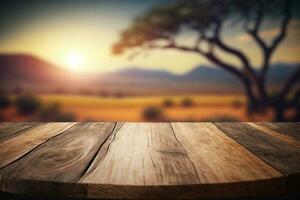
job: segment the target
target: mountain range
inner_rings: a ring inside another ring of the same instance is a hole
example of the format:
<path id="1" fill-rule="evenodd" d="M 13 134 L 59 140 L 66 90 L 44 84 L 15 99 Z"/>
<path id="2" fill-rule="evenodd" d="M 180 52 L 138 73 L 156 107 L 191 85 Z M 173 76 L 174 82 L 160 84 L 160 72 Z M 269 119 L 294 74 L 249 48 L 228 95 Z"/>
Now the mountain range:
<path id="1" fill-rule="evenodd" d="M 127 67 L 119 71 L 103 74 L 79 74 L 57 66 L 34 56 L 21 54 L 16 54 L 6 55 L 2 54 L 0 57 L 0 87 L 7 90 L 12 90 L 13 88 L 20 87 L 29 91 L 47 92 L 61 90 L 68 92 L 76 92 L 84 90 L 93 93 L 102 91 L 115 92 L 121 92 L 125 94 L 138 94 L 142 95 L 155 94 L 164 94 L 201 93 L 238 93 L 242 91 L 242 87 L 239 83 L 238 79 L 234 76 L 220 68 L 205 65 L 197 66 L 190 71 L 184 74 L 178 75 L 162 70 L 148 70 L 135 67 Z M 272 65 L 268 74 L 268 80 L 269 87 L 279 87 L 280 83 L 294 70 L 297 64 L 277 63 Z"/>

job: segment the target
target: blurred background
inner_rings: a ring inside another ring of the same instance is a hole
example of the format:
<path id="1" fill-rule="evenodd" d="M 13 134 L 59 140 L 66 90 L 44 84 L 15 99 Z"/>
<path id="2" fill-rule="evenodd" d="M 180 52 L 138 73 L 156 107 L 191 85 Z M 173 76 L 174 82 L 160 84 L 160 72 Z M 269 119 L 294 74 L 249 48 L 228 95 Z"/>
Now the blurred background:
<path id="1" fill-rule="evenodd" d="M 300 117 L 300 46 L 300 11 L 299 2 L 286 0 L 194 0 L 188 1 L 166 0 L 100 0 L 55 0 L 51 1 L 37 0 L 3 0 L 0 6 L 0 121 L 299 121 Z"/>

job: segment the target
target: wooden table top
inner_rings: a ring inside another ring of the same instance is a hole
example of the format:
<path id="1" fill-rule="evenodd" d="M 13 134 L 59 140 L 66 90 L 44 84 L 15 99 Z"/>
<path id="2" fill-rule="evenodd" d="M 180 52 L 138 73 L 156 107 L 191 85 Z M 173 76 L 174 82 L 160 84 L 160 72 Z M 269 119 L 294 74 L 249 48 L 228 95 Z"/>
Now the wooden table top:
<path id="1" fill-rule="evenodd" d="M 18 123 L 6 122 L 0 124 L 0 188 L 2 192 L 27 195 L 34 195 L 52 197 L 78 197 L 82 198 L 133 199 L 201 199 L 232 197 L 244 197 L 272 195 L 299 194 L 300 188 L 300 123 L 126 123 L 101 122 L 65 123 Z"/>

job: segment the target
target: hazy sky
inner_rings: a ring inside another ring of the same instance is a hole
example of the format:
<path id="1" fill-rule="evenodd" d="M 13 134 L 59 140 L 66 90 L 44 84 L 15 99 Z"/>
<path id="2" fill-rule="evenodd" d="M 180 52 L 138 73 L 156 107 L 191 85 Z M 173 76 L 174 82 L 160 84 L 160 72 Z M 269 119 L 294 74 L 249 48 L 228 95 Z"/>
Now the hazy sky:
<path id="1" fill-rule="evenodd" d="M 80 62 L 80 66 L 77 66 L 78 70 L 86 72 L 95 71 L 100 71 L 102 72 L 116 70 L 127 67 L 138 67 L 156 69 L 162 69 L 177 73 L 181 73 L 186 71 L 197 65 L 207 63 L 205 59 L 196 55 L 175 51 L 165 51 L 157 50 L 152 52 L 148 55 L 142 55 L 132 60 L 128 60 L 127 56 L 115 56 L 111 54 L 111 47 L 118 39 L 120 32 L 129 25 L 134 18 L 153 6 L 162 3 L 169 3 L 173 0 L 111 0 L 107 1 L 103 0 L 92 1 L 88 0 L 47 0 L 49 1 L 38 0 L 34 1 L 30 0 L 10 0 L 9 2 L 1 1 L 0 10 L 0 53 L 23 53 L 32 54 L 63 67 L 71 67 L 72 62 Z M 294 62 L 300 62 L 299 50 L 300 20 L 293 20 L 290 26 L 288 38 L 274 57 L 273 61 Z M 245 50 L 252 59 L 255 65 L 260 64 L 260 50 L 253 45 L 250 38 L 245 35 L 236 33 L 234 29 L 225 35 L 227 42 L 236 44 L 241 48 Z M 276 30 L 273 26 L 273 22 L 269 23 L 261 36 L 268 37 L 276 34 Z M 188 34 L 184 36 L 181 41 L 187 42 L 191 41 Z"/>

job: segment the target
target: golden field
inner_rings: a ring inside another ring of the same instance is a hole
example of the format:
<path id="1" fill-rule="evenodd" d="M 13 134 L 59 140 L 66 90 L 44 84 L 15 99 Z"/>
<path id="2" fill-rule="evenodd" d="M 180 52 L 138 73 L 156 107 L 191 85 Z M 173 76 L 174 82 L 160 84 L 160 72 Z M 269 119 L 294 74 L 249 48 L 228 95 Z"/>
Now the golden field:
<path id="1" fill-rule="evenodd" d="M 173 121 L 198 121 L 209 120 L 221 117 L 231 117 L 243 121 L 247 120 L 246 118 L 244 106 L 245 100 L 242 95 L 204 95 L 182 96 L 164 96 L 142 97 L 110 98 L 106 98 L 94 96 L 59 95 L 58 95 L 41 95 L 40 97 L 45 103 L 58 102 L 62 105 L 62 109 L 67 112 L 71 112 L 75 114 L 76 118 L 80 121 L 145 121 L 143 114 L 144 109 L 148 107 L 156 107 L 161 109 L 166 120 Z M 189 107 L 183 107 L 180 102 L 185 98 L 192 99 L 193 105 Z M 170 107 L 164 107 L 163 103 L 165 99 L 170 99 L 173 101 L 174 105 Z M 238 102 L 242 104 L 241 106 L 234 106 L 235 102 Z"/>
<path id="2" fill-rule="evenodd" d="M 71 120 L 68 120 L 69 118 L 63 120 L 74 121 L 263 121 L 267 121 L 271 119 L 271 115 L 267 114 L 266 116 L 255 116 L 249 117 L 246 112 L 246 99 L 241 95 L 200 95 L 168 96 L 157 96 L 127 97 L 120 98 L 112 97 L 89 96 L 79 95 L 58 95 L 49 94 L 45 95 L 36 95 L 35 97 L 41 101 L 44 107 L 55 103 L 60 105 L 59 107 L 60 113 L 72 114 Z M 36 114 L 30 115 L 24 115 L 18 114 L 16 107 L 13 105 L 8 108 L 1 110 L 1 116 L 3 121 L 60 121 L 55 119 L 43 119 L 39 117 L 39 110 Z M 183 105 L 183 99 L 188 99 L 192 104 L 188 106 Z M 145 110 L 150 109 L 150 118 L 145 117 Z M 167 106 L 163 103 L 167 100 L 171 101 L 172 105 Z M 159 112 L 153 119 L 153 108 Z M 15 96 L 11 96 L 13 102 L 16 98 Z"/>

